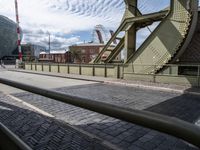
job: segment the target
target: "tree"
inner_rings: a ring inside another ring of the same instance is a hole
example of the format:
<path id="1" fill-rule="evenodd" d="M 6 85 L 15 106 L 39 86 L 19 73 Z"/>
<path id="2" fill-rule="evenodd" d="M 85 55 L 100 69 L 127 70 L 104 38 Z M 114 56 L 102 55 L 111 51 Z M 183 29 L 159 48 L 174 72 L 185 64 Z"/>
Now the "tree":
<path id="1" fill-rule="evenodd" d="M 75 45 L 71 45 L 73 46 L 69 46 L 69 50 L 71 53 L 73 58 L 73 62 L 75 59 L 75 62 L 79 61 L 77 62 L 82 62 L 81 54 L 82 56 L 81 51 L 82 50 L 78 49 L 79 48 Z"/>

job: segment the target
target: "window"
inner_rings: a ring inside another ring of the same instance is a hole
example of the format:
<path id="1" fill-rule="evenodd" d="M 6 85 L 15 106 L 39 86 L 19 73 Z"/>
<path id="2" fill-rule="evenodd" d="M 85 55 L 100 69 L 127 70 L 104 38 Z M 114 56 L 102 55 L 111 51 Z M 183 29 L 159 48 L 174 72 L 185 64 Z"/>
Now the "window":
<path id="1" fill-rule="evenodd" d="M 85 53 L 86 52 L 84 48 L 83 50 L 82 48 L 81 53 Z"/>
<path id="2" fill-rule="evenodd" d="M 82 58 L 82 63 L 85 63 L 86 61 L 86 59 L 84 55 Z"/>
<path id="3" fill-rule="evenodd" d="M 90 53 L 93 54 L 95 52 L 94 49 L 90 49 Z"/>

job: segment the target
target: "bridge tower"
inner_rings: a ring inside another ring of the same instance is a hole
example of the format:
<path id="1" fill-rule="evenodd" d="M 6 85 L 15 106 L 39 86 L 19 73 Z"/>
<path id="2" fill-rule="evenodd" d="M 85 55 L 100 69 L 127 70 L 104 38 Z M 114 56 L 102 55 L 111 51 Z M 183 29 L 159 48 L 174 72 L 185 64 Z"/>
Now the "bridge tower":
<path id="1" fill-rule="evenodd" d="M 127 61 L 130 56 L 136 51 L 136 26 L 137 25 L 133 24 L 126 27 L 129 29 L 125 30 L 125 35 L 124 52 L 124 61 Z M 124 20 L 128 18 L 137 17 L 137 6 L 138 0 L 125 0 L 126 8 L 124 16 L 122 20 L 124 21 Z"/>
<path id="2" fill-rule="evenodd" d="M 124 51 L 124 63 L 126 67 L 124 69 L 125 71 L 130 73 L 132 72 L 137 73 L 152 74 L 160 72 L 168 63 L 174 63 L 179 60 L 180 56 L 182 55 L 192 39 L 193 36 L 197 27 L 198 17 L 198 0 L 171 0 L 169 7 L 163 10 L 143 15 L 138 8 L 138 0 L 124 0 L 126 6 L 124 14 L 120 25 L 108 42 L 99 54 L 93 61 L 95 63 L 116 63 L 115 59 L 118 54 L 122 51 Z M 136 49 L 136 35 L 137 31 L 148 26 L 159 21 L 159 24 L 146 40 L 144 41 L 140 47 Z M 114 49 L 110 52 L 109 47 L 115 40 L 118 40 L 117 44 Z M 102 59 L 102 56 L 109 51 L 109 54 L 106 59 Z M 120 32 L 125 32 L 125 35 L 123 37 L 119 37 Z"/>

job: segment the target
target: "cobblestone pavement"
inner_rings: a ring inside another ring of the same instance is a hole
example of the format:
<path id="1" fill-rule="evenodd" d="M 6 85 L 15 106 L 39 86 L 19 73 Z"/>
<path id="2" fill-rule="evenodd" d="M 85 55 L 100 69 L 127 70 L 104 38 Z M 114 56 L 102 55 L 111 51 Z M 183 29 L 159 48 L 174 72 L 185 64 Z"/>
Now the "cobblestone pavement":
<path id="1" fill-rule="evenodd" d="M 133 150 L 163 150 L 168 149 L 173 150 L 190 150 L 197 149 L 187 144 L 181 140 L 152 130 L 116 119 L 103 115 L 90 111 L 69 105 L 47 98 L 37 95 L 26 92 L 24 93 L 13 94 L 17 97 L 51 114 L 56 118 L 72 125 L 99 137 L 114 144 L 119 147 L 126 150 L 128 149 Z M 125 87 L 102 84 L 92 84 L 94 85 L 75 86 L 55 89 L 71 95 L 79 96 L 97 101 L 101 101 L 118 105 L 129 108 L 138 109 L 144 109 L 155 112 L 177 117 L 193 123 L 199 119 L 200 113 L 200 97 L 196 96 L 178 94 L 161 92 L 157 91 L 145 90 L 129 87 Z"/>
<path id="2" fill-rule="evenodd" d="M 96 138 L 92 138 L 76 130 L 65 123 L 58 121 L 53 118 L 50 118 L 39 114 L 22 103 L 16 101 L 4 94 L 0 93 L 0 121 L 16 134 L 26 143 L 32 148 L 36 150 L 94 150 L 92 149 L 99 150 L 103 150 L 114 149 L 105 144 L 100 140 Z"/>

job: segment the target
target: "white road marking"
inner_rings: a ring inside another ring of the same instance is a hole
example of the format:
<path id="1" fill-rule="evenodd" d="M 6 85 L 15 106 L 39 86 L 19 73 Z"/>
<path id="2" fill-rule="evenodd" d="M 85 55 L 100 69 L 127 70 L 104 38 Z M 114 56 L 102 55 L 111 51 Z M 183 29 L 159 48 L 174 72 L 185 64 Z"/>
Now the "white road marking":
<path id="1" fill-rule="evenodd" d="M 48 117 L 54 118 L 56 116 L 53 116 L 53 115 L 46 112 L 30 104 L 26 102 L 24 102 L 24 101 L 9 94 L 6 94 L 6 95 L 16 101 L 21 103 L 26 106 L 38 112 L 39 113 Z"/>

